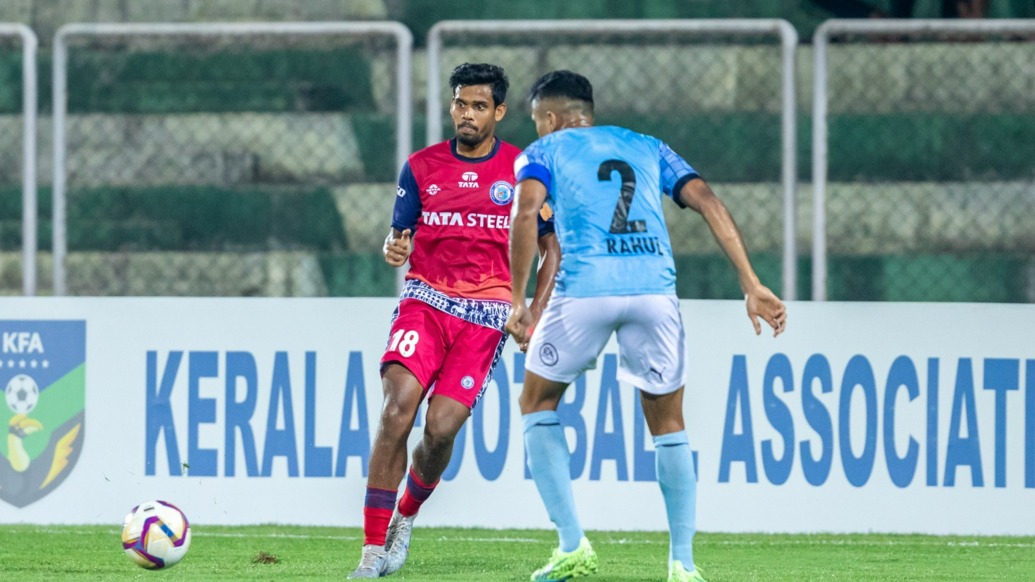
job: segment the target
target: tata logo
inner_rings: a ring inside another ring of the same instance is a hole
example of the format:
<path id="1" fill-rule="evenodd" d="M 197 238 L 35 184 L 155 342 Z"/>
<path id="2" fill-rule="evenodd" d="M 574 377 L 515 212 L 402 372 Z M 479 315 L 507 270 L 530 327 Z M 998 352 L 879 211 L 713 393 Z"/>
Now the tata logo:
<path id="1" fill-rule="evenodd" d="M 427 188 L 427 193 L 432 196 L 436 195 L 440 190 L 440 189 L 437 185 L 433 184 Z"/>
<path id="2" fill-rule="evenodd" d="M 0 500 L 19 508 L 32 504 L 57 489 L 71 472 L 81 453 L 84 438 L 85 380 L 85 321 L 16 321 L 8 320 L 0 323 L 0 429 L 7 429 L 6 448 L 0 447 Z"/>
<path id="3" fill-rule="evenodd" d="M 462 182 L 458 182 L 459 187 L 464 188 L 477 188 L 478 186 L 477 180 L 479 176 L 474 172 L 464 172 L 462 175 Z"/>

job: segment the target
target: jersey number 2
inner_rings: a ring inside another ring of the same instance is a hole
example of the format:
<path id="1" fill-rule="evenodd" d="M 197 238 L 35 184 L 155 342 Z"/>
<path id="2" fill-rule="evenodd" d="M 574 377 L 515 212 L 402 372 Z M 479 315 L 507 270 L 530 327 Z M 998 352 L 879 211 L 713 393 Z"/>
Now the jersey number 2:
<path id="1" fill-rule="evenodd" d="M 610 233 L 615 234 L 640 233 L 647 232 L 645 220 L 628 221 L 628 212 L 634 197 L 636 185 L 636 180 L 633 168 L 625 161 L 612 159 L 604 162 L 598 167 L 598 181 L 611 181 L 612 172 L 617 171 L 621 178 L 621 193 L 614 212 L 610 229 Z"/>

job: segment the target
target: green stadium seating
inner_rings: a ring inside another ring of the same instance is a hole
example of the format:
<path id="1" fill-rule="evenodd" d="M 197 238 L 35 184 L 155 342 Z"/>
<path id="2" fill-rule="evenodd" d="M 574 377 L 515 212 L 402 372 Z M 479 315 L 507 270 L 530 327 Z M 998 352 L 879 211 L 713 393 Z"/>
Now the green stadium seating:
<path id="1" fill-rule="evenodd" d="M 321 189 L 299 192 L 276 189 L 229 190 L 212 187 L 169 186 L 149 188 L 97 188 L 70 192 L 68 199 L 68 246 L 73 251 L 141 252 L 154 251 L 211 251 L 261 252 L 273 245 L 282 250 L 348 251 L 348 242 L 341 219 L 329 190 Z M 20 247 L 21 190 L 15 187 L 0 188 L 0 250 L 14 250 Z M 51 246 L 51 188 L 41 188 L 38 205 L 40 221 L 39 248 L 48 251 Z"/>

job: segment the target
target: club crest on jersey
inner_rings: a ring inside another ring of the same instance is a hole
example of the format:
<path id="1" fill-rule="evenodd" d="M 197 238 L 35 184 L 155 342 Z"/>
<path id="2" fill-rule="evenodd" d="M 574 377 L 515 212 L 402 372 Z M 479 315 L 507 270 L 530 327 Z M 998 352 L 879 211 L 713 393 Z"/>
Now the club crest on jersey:
<path id="1" fill-rule="evenodd" d="M 432 196 L 436 195 L 440 190 L 440 189 L 437 185 L 433 184 L 427 188 L 427 193 Z"/>
<path id="2" fill-rule="evenodd" d="M 458 186 L 461 188 L 477 188 L 478 186 L 477 180 L 479 176 L 474 172 L 467 171 L 462 174 L 462 181 L 458 182 Z"/>
<path id="3" fill-rule="evenodd" d="M 512 185 L 505 181 L 498 181 L 493 184 L 489 192 L 491 200 L 498 205 L 505 205 L 510 203 L 514 197 L 514 189 Z"/>

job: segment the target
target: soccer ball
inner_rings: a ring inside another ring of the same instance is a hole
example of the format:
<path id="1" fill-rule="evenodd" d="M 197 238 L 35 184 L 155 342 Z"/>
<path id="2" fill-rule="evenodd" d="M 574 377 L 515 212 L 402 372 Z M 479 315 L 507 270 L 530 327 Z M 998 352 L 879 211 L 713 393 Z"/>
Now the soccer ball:
<path id="1" fill-rule="evenodd" d="M 38 402 L 39 394 L 39 388 L 35 381 L 30 377 L 26 375 L 17 375 L 10 380 L 5 389 L 6 402 L 9 408 L 16 414 L 27 414 L 35 408 Z"/>
<path id="2" fill-rule="evenodd" d="M 191 537 L 189 522 L 183 512 L 173 505 L 162 501 L 150 501 L 135 507 L 125 518 L 122 533 L 122 545 L 127 556 L 137 565 L 147 569 L 160 569 L 174 566 L 184 557 L 190 547 Z"/>

